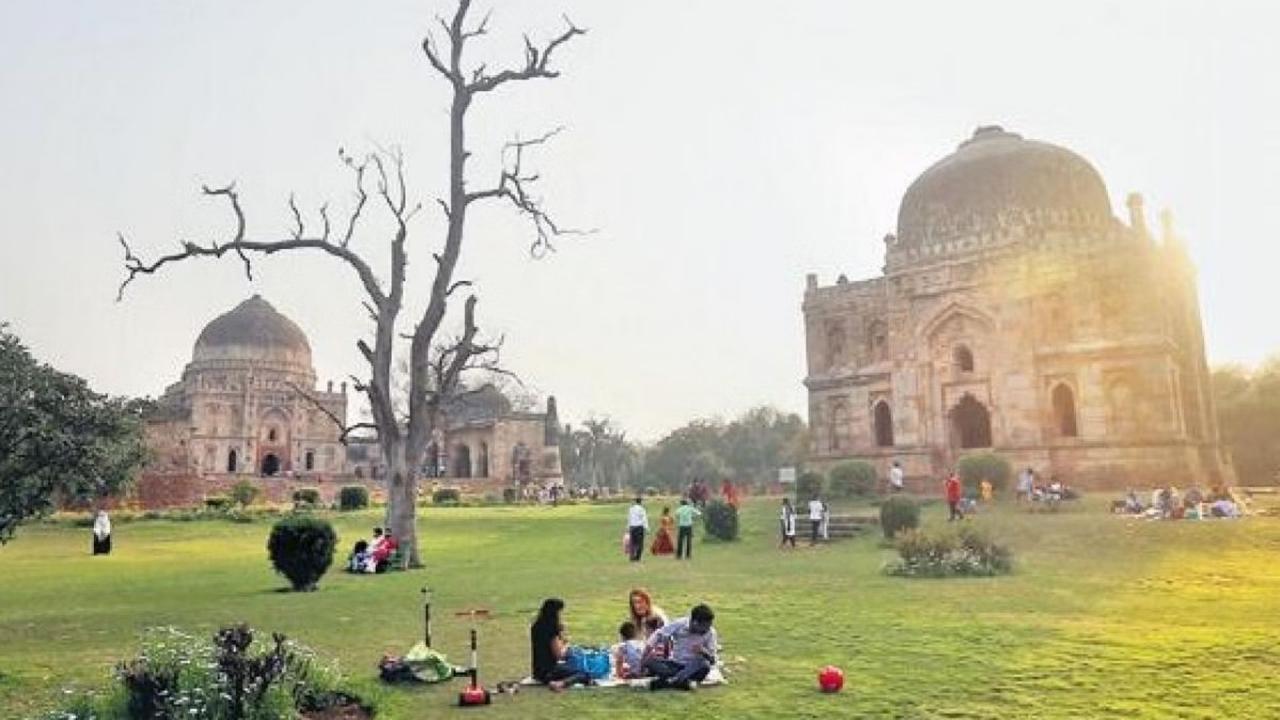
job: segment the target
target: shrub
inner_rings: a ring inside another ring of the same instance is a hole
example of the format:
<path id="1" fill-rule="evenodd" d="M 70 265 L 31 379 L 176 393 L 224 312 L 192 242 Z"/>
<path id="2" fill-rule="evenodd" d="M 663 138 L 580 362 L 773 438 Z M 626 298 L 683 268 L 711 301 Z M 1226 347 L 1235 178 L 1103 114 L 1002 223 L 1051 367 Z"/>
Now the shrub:
<path id="1" fill-rule="evenodd" d="M 204 499 L 204 504 L 206 509 L 217 512 L 221 512 L 230 509 L 232 502 L 231 498 L 223 496 L 211 496 Z"/>
<path id="2" fill-rule="evenodd" d="M 518 499 L 518 494 L 516 488 L 511 487 L 503 488 L 502 498 L 503 496 L 503 502 L 508 503 L 515 503 Z"/>
<path id="3" fill-rule="evenodd" d="M 259 493 L 259 488 L 249 480 L 245 479 L 240 481 L 233 485 L 229 492 L 229 499 L 242 508 L 246 508 L 255 500 Z"/>
<path id="4" fill-rule="evenodd" d="M 432 493 L 432 502 L 437 505 L 456 504 L 460 503 L 461 499 L 460 489 L 456 488 L 439 488 Z"/>
<path id="5" fill-rule="evenodd" d="M 911 530 L 901 533 L 895 543 L 900 558 L 886 566 L 886 572 L 893 575 L 919 577 L 989 576 L 1008 573 L 1012 568 L 1012 552 L 1005 546 L 997 544 L 984 531 L 969 525 L 962 525 L 959 530 L 922 531 Z"/>
<path id="6" fill-rule="evenodd" d="M 721 500 L 716 499 L 709 502 L 704 509 L 704 525 L 708 534 L 724 541 L 732 541 L 738 539 L 739 525 L 737 508 Z"/>
<path id="7" fill-rule="evenodd" d="M 1008 460 L 995 453 L 986 452 L 967 455 L 960 459 L 957 466 L 958 473 L 967 492 L 978 493 L 980 482 L 984 479 L 990 481 L 996 492 L 1004 491 L 1008 486 L 1012 473 L 1012 467 Z"/>
<path id="8" fill-rule="evenodd" d="M 292 499 L 296 508 L 313 508 L 320 505 L 321 497 L 319 489 L 315 488 L 298 488 L 292 494 Z"/>
<path id="9" fill-rule="evenodd" d="M 273 526 L 268 543 L 269 555 L 274 568 L 288 579 L 295 591 L 311 590 L 332 564 L 337 537 L 331 525 L 326 521 L 309 517 L 289 517 L 279 521 Z"/>
<path id="10" fill-rule="evenodd" d="M 649 486 L 644 489 L 644 495 L 651 497 L 655 497 L 659 495 L 659 489 L 655 486 Z"/>
<path id="11" fill-rule="evenodd" d="M 806 503 L 825 492 L 826 479 L 822 474 L 815 471 L 809 471 L 800 475 L 796 482 L 795 497 L 797 504 Z"/>
<path id="12" fill-rule="evenodd" d="M 918 505 L 914 500 L 899 495 L 888 498 L 880 507 L 880 523 L 885 538 L 891 540 L 904 531 L 914 530 L 918 527 L 920 511 Z"/>
<path id="13" fill-rule="evenodd" d="M 366 487 L 358 485 L 343 486 L 339 492 L 339 509 L 345 511 L 352 511 L 366 508 L 369 504 L 369 493 Z"/>
<path id="14" fill-rule="evenodd" d="M 67 720 L 90 718 L 211 718 L 257 720 L 299 717 L 299 713 L 324 713 L 344 706 L 361 705 L 359 699 L 339 689 L 342 679 L 335 665 L 319 660 L 312 651 L 277 634 L 268 642 L 257 640 L 248 626 L 232 626 L 219 631 L 212 642 L 169 628 L 151 628 L 145 632 L 139 657 L 118 664 L 114 677 L 117 687 L 104 694 L 86 693 L 46 717 Z"/>
<path id="15" fill-rule="evenodd" d="M 877 475 L 874 465 L 864 461 L 850 461 L 838 464 L 829 472 L 829 489 L 832 494 L 841 497 L 866 497 L 875 493 L 877 482 Z"/>

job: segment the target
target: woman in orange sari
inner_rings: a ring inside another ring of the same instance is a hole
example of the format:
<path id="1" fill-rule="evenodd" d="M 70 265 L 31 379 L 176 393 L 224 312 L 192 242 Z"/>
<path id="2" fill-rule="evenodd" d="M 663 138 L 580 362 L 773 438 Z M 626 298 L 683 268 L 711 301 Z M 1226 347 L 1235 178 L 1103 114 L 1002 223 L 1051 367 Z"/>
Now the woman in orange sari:
<path id="1" fill-rule="evenodd" d="M 674 521 L 670 513 L 670 507 L 664 507 L 660 520 L 660 524 L 654 540 L 651 546 L 651 553 L 654 555 L 669 555 L 674 553 L 673 533 Z"/>

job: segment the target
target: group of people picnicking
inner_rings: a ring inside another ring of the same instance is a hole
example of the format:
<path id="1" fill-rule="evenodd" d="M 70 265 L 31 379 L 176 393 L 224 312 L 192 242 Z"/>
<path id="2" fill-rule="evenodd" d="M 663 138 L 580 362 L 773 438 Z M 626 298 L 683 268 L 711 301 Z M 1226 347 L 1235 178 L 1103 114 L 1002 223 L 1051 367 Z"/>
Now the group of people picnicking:
<path id="1" fill-rule="evenodd" d="M 659 521 L 659 527 L 650 547 L 651 554 L 660 556 L 674 554 L 676 559 L 692 559 L 694 521 L 703 515 L 697 505 L 688 497 L 683 497 L 673 514 L 669 505 L 663 508 Z M 644 552 L 646 535 L 649 529 L 649 518 L 641 496 L 636 496 L 633 503 L 628 509 L 627 530 L 623 537 L 623 550 L 632 562 L 640 562 Z M 672 530 L 676 530 L 676 538 L 673 543 Z"/>
<path id="2" fill-rule="evenodd" d="M 1244 502 L 1223 485 L 1206 492 L 1196 485 L 1182 493 L 1176 486 L 1155 487 L 1151 492 L 1149 504 L 1145 504 L 1137 490 L 1130 489 L 1123 500 L 1113 502 L 1112 509 L 1114 513 L 1151 519 L 1169 520 L 1222 518 L 1227 519 L 1241 517 L 1244 513 Z"/>
<path id="3" fill-rule="evenodd" d="M 385 530 L 380 527 L 375 527 L 372 532 L 372 540 L 361 539 L 356 542 L 348 558 L 347 565 L 347 571 L 355 573 L 377 573 L 384 572 L 390 568 L 390 562 L 398 548 L 398 541 L 389 529 Z"/>
<path id="4" fill-rule="evenodd" d="M 628 594 L 628 615 L 618 628 L 618 640 L 609 649 L 610 666 L 608 678 L 617 681 L 642 682 L 651 690 L 671 689 L 693 690 L 711 674 L 718 664 L 720 647 L 712 609 L 705 604 L 695 605 L 685 617 L 672 620 L 656 605 L 646 590 L 637 587 Z M 557 692 L 576 685 L 592 685 L 599 681 L 573 661 L 573 654 L 581 649 L 570 644 L 570 636 L 563 618 L 566 603 L 558 598 L 545 599 L 530 629 L 532 678 Z"/>

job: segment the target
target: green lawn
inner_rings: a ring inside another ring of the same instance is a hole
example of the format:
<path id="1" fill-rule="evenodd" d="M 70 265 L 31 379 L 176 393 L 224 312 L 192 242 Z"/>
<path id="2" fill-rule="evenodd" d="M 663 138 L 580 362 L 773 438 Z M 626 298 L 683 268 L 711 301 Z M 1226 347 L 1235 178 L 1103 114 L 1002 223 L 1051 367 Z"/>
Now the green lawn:
<path id="1" fill-rule="evenodd" d="M 268 524 L 145 522 L 116 525 L 116 555 L 88 557 L 89 530 L 33 525 L 0 550 L 0 717 L 23 717 L 58 701 L 68 689 L 100 683 L 112 662 L 135 652 L 140 629 L 166 623 L 205 633 L 235 620 L 282 632 L 335 656 L 364 692 L 376 694 L 384 718 L 445 717 L 459 686 L 384 691 L 371 679 L 381 654 L 404 651 L 420 634 L 419 587 L 429 583 L 437 592 L 436 646 L 463 662 L 467 624 L 451 613 L 474 605 L 493 609 L 496 617 L 482 625 L 482 670 L 487 682 L 519 677 L 527 667 L 527 626 L 541 598 L 557 594 L 567 600 L 566 621 L 576 642 L 611 642 L 624 613 L 628 588 L 644 584 L 672 615 L 702 600 L 716 608 L 733 684 L 691 695 L 620 690 L 553 694 L 532 688 L 477 713 L 486 717 L 813 717 L 979 718 L 1182 717 L 1280 717 L 1280 519 L 1259 517 L 1237 522 L 1148 523 L 1114 519 L 1097 502 L 1055 515 L 1030 515 L 1006 507 L 976 519 L 1016 549 L 1016 574 L 998 579 L 908 580 L 882 576 L 878 570 L 890 554 L 872 537 L 788 553 L 775 550 L 773 502 L 755 501 L 744 510 L 742 542 L 699 545 L 694 563 L 648 558 L 639 566 L 624 562 L 619 545 L 626 506 L 426 510 L 421 526 L 427 570 L 373 577 L 331 572 L 314 594 L 283 593 L 264 556 Z M 815 671 L 829 662 L 845 668 L 846 692 L 828 697 L 815 692 Z M 343 549 L 377 521 L 371 513 L 336 518 Z M 926 513 L 926 524 L 942 522 L 935 506 Z"/>

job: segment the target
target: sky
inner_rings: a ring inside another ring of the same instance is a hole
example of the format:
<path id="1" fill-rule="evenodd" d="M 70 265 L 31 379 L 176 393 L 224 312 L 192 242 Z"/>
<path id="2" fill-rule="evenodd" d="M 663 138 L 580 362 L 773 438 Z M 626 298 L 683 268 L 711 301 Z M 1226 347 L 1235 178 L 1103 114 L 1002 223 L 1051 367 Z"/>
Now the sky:
<path id="1" fill-rule="evenodd" d="M 563 28 L 562 13 L 590 31 L 556 57 L 562 77 L 485 98 L 472 111 L 473 187 L 495 177 L 501 144 L 564 125 L 565 131 L 535 157 L 546 201 L 561 222 L 594 233 L 562 240 L 546 259 L 529 257 L 529 228 L 496 204 L 473 213 L 459 276 L 475 282 L 482 331 L 505 337 L 504 362 L 538 392 L 556 395 L 565 420 L 610 415 L 636 438 L 651 440 L 695 417 L 731 416 L 762 402 L 801 413 L 805 405 L 802 297 L 806 272 L 826 283 L 878 275 L 902 193 L 917 175 L 985 123 L 1071 148 L 1099 168 L 1118 212 L 1131 190 L 1145 194 L 1151 224 L 1167 206 L 1198 265 L 1209 361 L 1254 363 L 1280 350 L 1280 324 L 1268 319 L 1280 257 L 1280 167 L 1279 3 L 1218 1 L 920 2 L 648 0 L 644 2 L 475 0 L 477 10 L 493 7 L 492 32 L 472 49 L 491 68 L 521 62 L 521 31 L 543 39 Z M 419 45 L 445 0 L 254 2 L 246 0 L 6 0 L 0 7 L 0 138 L 0 315 L 40 358 L 114 394 L 156 395 L 178 378 L 204 323 L 258 292 L 308 332 L 320 381 L 366 374 L 353 342 L 368 332 L 359 286 L 348 269 L 323 258 L 286 254 L 260 261 L 252 283 L 232 261 L 191 263 L 139 281 L 116 303 L 123 267 L 118 231 L 146 256 L 169 251 L 180 239 L 225 238 L 231 226 L 226 207 L 199 197 L 199 185 L 237 182 L 255 238 L 283 238 L 290 192 L 313 215 L 322 202 L 345 208 L 352 190 L 336 151 L 396 145 L 406 156 L 411 192 L 425 204 L 410 237 L 410 322 L 421 312 L 443 226 L 433 204 L 446 182 L 448 90 L 428 67 Z M 354 245 L 385 268 L 387 236 L 374 224 Z"/>

